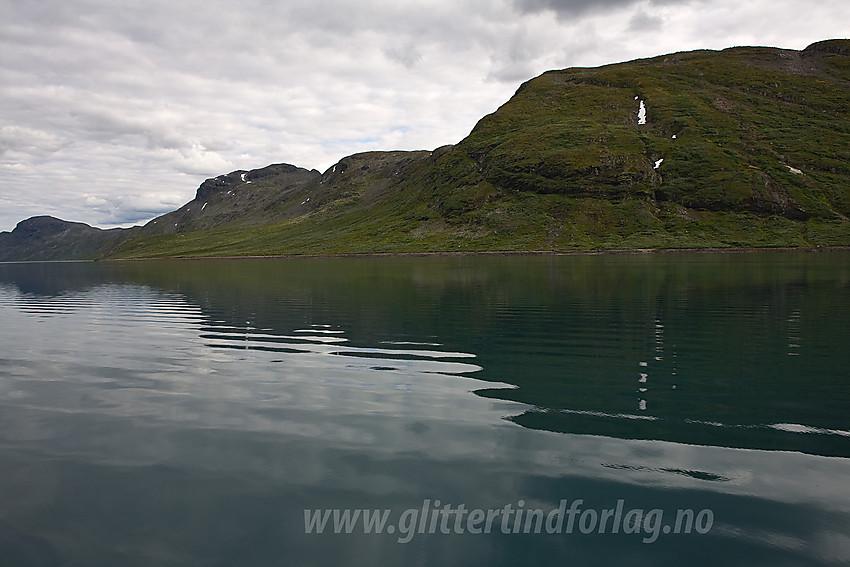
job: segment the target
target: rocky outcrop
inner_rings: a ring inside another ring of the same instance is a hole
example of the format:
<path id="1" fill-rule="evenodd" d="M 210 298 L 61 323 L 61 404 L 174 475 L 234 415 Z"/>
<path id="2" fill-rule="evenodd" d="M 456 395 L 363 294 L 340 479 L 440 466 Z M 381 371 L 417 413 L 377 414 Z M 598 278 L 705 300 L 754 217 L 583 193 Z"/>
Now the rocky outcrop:
<path id="1" fill-rule="evenodd" d="M 850 39 L 833 39 L 814 43 L 806 47 L 803 51 L 804 54 L 811 53 L 826 53 L 850 56 Z"/>

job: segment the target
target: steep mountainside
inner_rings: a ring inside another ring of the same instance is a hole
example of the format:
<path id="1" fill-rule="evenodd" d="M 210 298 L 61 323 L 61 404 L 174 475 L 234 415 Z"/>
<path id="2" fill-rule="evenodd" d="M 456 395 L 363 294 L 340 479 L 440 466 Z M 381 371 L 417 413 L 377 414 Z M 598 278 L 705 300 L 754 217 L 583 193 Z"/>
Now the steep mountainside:
<path id="1" fill-rule="evenodd" d="M 469 136 L 456 145 L 420 152 L 374 152 L 349 156 L 324 173 L 281 164 L 254 171 L 238 171 L 205 181 L 192 202 L 101 248 L 114 257 L 180 256 L 476 250 L 850 245 L 850 40 L 829 40 L 798 51 L 769 48 L 739 48 L 681 53 L 601 67 L 550 71 L 522 85 L 511 100 L 478 123 Z"/>

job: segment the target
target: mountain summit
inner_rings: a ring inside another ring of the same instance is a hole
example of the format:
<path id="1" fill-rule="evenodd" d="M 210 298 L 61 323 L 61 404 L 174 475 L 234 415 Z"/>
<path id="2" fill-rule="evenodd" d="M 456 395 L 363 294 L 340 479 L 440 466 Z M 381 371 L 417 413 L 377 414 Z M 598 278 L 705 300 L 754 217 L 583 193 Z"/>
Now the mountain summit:
<path id="1" fill-rule="evenodd" d="M 10 233 L 0 233 L 0 259 L 99 257 L 201 256 L 485 250 L 540 250 L 765 246 L 850 245 L 850 40 L 827 40 L 798 51 L 759 47 L 679 53 L 600 67 L 550 71 L 523 84 L 506 104 L 480 121 L 469 135 L 456 145 L 421 152 L 373 152 L 348 156 L 322 174 L 282 163 L 251 171 L 237 171 L 204 181 L 192 202 L 143 226 L 121 232 L 66 230 L 59 240 L 40 238 L 29 220 Z M 85 239 L 86 246 L 71 245 L 75 239 Z"/>

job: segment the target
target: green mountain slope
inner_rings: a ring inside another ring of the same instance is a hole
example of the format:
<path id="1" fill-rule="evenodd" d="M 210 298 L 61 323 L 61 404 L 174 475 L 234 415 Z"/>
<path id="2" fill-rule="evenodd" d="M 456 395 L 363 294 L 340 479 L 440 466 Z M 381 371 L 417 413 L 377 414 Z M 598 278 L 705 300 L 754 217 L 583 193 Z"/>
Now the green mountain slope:
<path id="1" fill-rule="evenodd" d="M 317 253 L 722 247 L 823 246 L 850 244 L 850 40 L 829 40 L 798 51 L 769 48 L 739 48 L 681 53 L 601 67 L 550 71 L 522 85 L 510 101 L 480 121 L 464 141 L 429 152 L 374 152 L 349 156 L 324 173 L 281 164 L 250 172 L 238 171 L 205 182 L 192 202 L 136 230 L 111 248 L 110 257 L 261 255 Z"/>
<path id="2" fill-rule="evenodd" d="M 345 159 L 290 198 L 282 195 L 278 206 L 294 212 L 290 216 L 262 226 L 230 224 L 209 231 L 127 242 L 116 255 L 199 255 L 425 251 L 728 246 L 806 246 L 850 244 L 850 41 L 836 40 L 816 44 L 801 52 L 766 48 L 749 48 L 683 53 L 598 68 L 551 71 L 524 84 L 510 101 L 480 122 L 464 141 L 430 152 L 365 154 Z M 641 101 L 646 112 L 644 124 L 639 123 Z"/>

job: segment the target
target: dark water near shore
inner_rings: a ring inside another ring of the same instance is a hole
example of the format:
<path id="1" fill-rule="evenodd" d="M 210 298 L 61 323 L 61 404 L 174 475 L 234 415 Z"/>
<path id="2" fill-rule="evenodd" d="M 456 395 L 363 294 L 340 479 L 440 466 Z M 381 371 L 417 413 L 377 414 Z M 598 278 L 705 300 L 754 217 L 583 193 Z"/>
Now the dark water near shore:
<path id="1" fill-rule="evenodd" d="M 850 554 L 850 252 L 540 257 L 428 257 L 0 264 L 0 565 L 138 566 L 203 565 L 841 565 Z M 384 533 L 364 533 L 362 521 L 346 533 L 334 533 L 332 515 L 322 534 L 305 532 L 305 510 L 389 510 Z M 577 506 L 572 533 L 548 533 L 545 522 L 563 502 Z M 500 511 L 487 532 L 456 510 Z M 702 514 L 689 533 L 675 533 L 678 510 Z M 619 504 L 629 520 L 602 517 Z M 432 510 L 450 505 L 447 522 Z M 532 510 L 545 520 L 534 529 Z"/>

